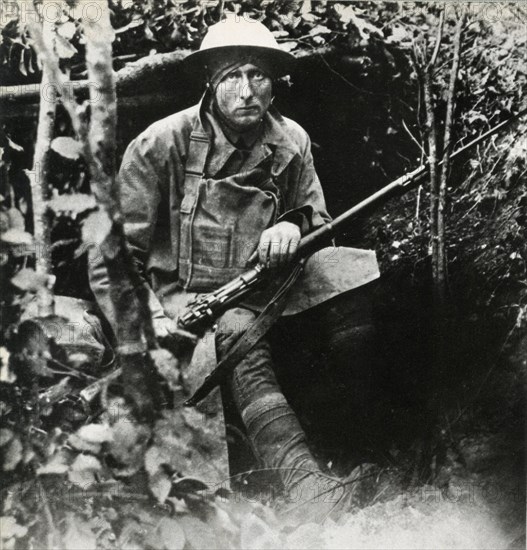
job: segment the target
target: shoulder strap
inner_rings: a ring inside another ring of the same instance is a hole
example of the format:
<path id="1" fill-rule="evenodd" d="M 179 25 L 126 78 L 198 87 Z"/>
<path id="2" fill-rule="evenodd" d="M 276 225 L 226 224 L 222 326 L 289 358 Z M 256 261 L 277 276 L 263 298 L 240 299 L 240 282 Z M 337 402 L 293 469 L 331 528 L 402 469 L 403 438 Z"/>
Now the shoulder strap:
<path id="1" fill-rule="evenodd" d="M 193 129 L 190 136 L 190 140 L 185 169 L 185 195 L 194 195 L 198 184 L 204 175 L 205 167 L 210 145 L 210 140 L 201 123 L 198 114 Z"/>
<path id="2" fill-rule="evenodd" d="M 303 270 L 305 260 L 300 260 L 293 268 L 285 281 L 259 316 L 238 340 L 225 357 L 205 379 L 201 385 L 185 403 L 185 406 L 195 406 L 207 396 L 214 388 L 222 383 L 257 343 L 262 339 L 282 313 L 285 308 L 289 291 Z"/>

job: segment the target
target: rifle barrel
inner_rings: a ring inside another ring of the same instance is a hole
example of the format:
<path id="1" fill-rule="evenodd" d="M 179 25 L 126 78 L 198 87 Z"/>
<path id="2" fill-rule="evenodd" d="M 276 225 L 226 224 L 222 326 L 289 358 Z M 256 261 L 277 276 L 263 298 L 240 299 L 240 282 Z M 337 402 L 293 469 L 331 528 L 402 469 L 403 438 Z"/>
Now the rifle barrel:
<path id="1" fill-rule="evenodd" d="M 299 244 L 297 257 L 304 258 L 315 252 L 323 242 L 332 238 L 349 222 L 368 211 L 373 210 L 395 196 L 400 196 L 421 184 L 428 171 L 429 164 L 425 163 L 411 172 L 404 175 L 390 183 L 337 217 L 332 221 L 318 228 L 302 238 Z M 214 294 L 222 296 L 222 304 L 217 313 L 240 302 L 253 288 L 265 279 L 267 270 L 261 267 L 252 269 L 240 277 L 247 279 L 243 282 L 251 284 L 239 284 L 239 278 L 218 289 Z M 527 114 L 527 108 L 500 123 L 452 153 L 450 159 L 458 158 L 479 144 L 520 118 Z M 200 315 L 196 316 L 186 314 L 179 319 L 180 325 L 187 330 L 191 330 L 195 327 L 201 326 L 203 320 Z M 251 260 L 257 260 L 257 252 L 251 256 Z M 442 165 L 446 156 L 437 164 Z"/>
<path id="2" fill-rule="evenodd" d="M 364 212 L 374 209 L 391 198 L 401 195 L 418 186 L 428 171 L 429 163 L 425 163 L 413 171 L 402 176 L 374 193 L 331 221 L 302 238 L 299 245 L 299 255 L 303 257 L 315 251 L 317 244 L 327 238 L 333 237 L 345 225 Z M 502 122 L 455 151 L 450 156 L 451 160 L 461 156 L 476 146 L 526 114 L 527 108 Z M 437 164 L 442 165 L 444 161 L 443 159 Z"/>

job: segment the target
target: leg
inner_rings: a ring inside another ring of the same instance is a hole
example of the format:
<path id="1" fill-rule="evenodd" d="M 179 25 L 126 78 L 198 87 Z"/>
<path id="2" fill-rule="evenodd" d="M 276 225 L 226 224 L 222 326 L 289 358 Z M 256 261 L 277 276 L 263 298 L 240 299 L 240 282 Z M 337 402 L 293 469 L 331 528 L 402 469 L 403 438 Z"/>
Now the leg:
<path id="1" fill-rule="evenodd" d="M 255 454 L 265 468 L 276 469 L 287 494 L 302 492 L 306 498 L 316 497 L 317 483 L 311 476 L 321 473 L 318 465 L 308 448 L 304 432 L 295 414 L 287 402 L 276 379 L 274 371 L 269 341 L 264 337 L 237 367 L 229 383 L 229 387 L 235 407 Z M 216 346 L 218 359 L 223 358 L 255 318 L 255 314 L 243 308 L 236 308 L 226 312 L 220 320 L 216 334 Z"/>

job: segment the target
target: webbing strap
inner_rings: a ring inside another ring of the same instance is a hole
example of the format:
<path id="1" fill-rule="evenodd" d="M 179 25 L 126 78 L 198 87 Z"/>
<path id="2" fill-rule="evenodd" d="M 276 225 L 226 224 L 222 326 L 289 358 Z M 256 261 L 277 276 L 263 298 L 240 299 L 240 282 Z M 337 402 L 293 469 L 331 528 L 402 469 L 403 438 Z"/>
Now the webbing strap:
<path id="1" fill-rule="evenodd" d="M 180 222 L 179 272 L 179 278 L 183 288 L 189 288 L 192 278 L 192 259 L 193 255 L 192 238 L 192 225 L 201 181 L 204 176 L 206 161 L 210 145 L 209 136 L 205 133 L 199 118 L 197 116 L 191 135 L 185 168 L 184 195 L 180 207 Z"/>
<path id="2" fill-rule="evenodd" d="M 204 177 L 205 165 L 210 145 L 209 136 L 204 132 L 198 117 L 191 133 L 189 147 L 185 169 L 185 181 L 184 185 L 185 191 L 185 195 L 190 196 L 195 196 L 199 182 Z"/>
<path id="3" fill-rule="evenodd" d="M 185 403 L 186 406 L 195 406 L 207 396 L 217 386 L 223 382 L 226 378 L 264 336 L 275 322 L 281 315 L 286 306 L 288 293 L 303 270 L 305 260 L 301 260 L 294 267 L 287 278 L 269 303 L 255 321 L 243 334 L 220 363 L 216 367 L 205 379 L 202 384 Z"/>

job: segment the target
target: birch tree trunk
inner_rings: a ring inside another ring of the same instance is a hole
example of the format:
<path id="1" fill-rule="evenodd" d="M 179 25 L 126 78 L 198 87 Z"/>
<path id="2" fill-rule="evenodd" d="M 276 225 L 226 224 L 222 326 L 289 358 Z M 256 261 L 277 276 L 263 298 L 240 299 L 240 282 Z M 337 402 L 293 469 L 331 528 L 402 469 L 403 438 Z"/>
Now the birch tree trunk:
<path id="1" fill-rule="evenodd" d="M 49 90 L 45 99 L 41 98 L 39 109 L 39 114 L 37 134 L 32 170 L 26 172 L 30 180 L 34 223 L 34 235 L 36 251 L 36 272 L 46 276 L 48 283 L 38 290 L 37 299 L 38 317 L 44 317 L 54 315 L 53 275 L 52 277 L 50 222 L 47 210 L 47 202 L 49 195 L 48 175 L 49 169 L 49 153 L 53 136 L 57 101 L 56 88 L 52 72 L 48 64 L 43 61 L 43 68 L 41 88 Z M 46 45 L 46 51 L 53 52 L 53 23 L 43 17 L 42 32 L 42 39 Z"/>
<path id="2" fill-rule="evenodd" d="M 119 190 L 115 175 L 116 169 L 115 153 L 116 143 L 116 96 L 115 81 L 112 65 L 112 46 L 114 31 L 111 26 L 108 6 L 105 0 L 101 4 L 100 18 L 83 22 L 86 42 L 86 57 L 91 97 L 91 116 L 88 136 L 89 148 L 89 161 L 92 188 L 100 208 L 99 221 L 107 229 L 99 245 L 108 273 L 111 297 L 117 313 L 117 353 L 123 374 L 125 391 L 137 416 L 141 418 L 150 417 L 155 409 L 152 397 L 153 365 L 147 350 L 157 347 L 151 324 L 148 308 L 141 302 L 139 293 L 141 285 L 133 260 L 126 244 L 120 209 Z"/>

